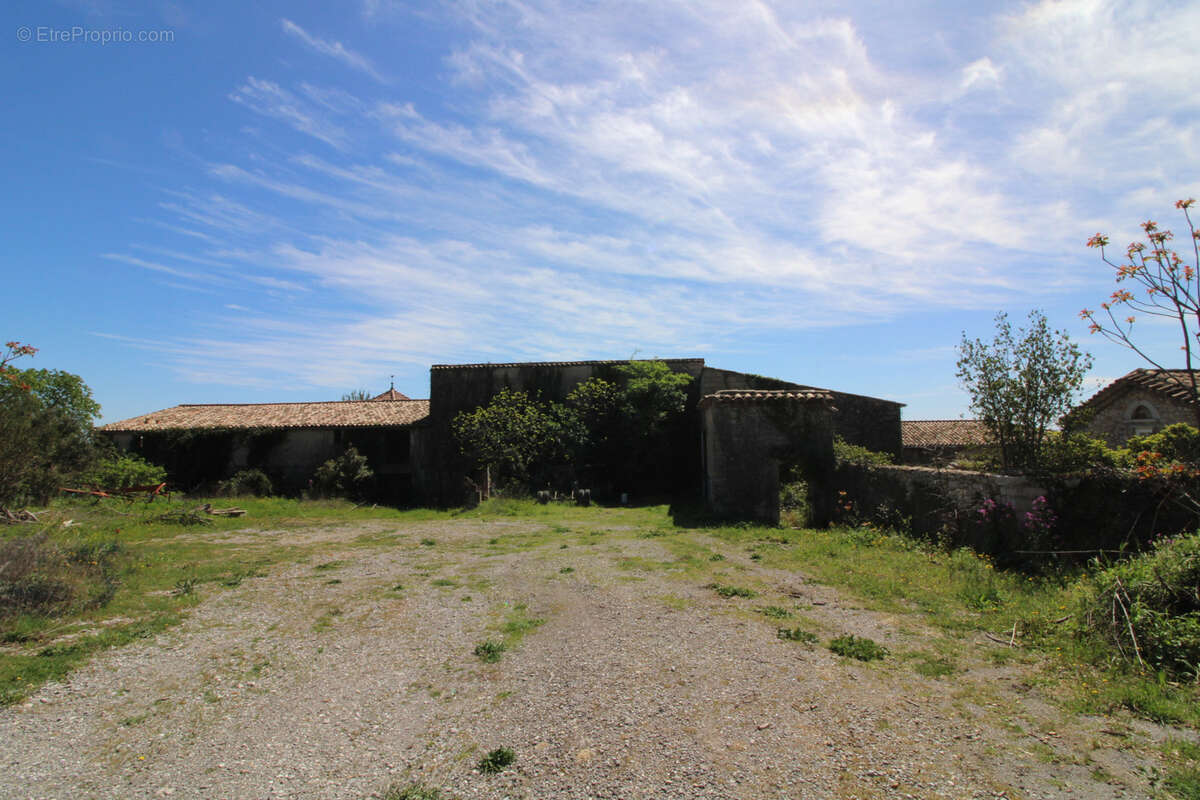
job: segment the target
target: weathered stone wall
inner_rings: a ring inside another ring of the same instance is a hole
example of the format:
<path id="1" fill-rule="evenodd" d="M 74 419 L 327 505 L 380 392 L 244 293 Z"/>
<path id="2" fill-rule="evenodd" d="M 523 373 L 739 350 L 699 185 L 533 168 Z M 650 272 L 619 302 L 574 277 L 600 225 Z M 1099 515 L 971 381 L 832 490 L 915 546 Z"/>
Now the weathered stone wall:
<path id="1" fill-rule="evenodd" d="M 829 478 L 833 468 L 833 434 L 832 413 L 828 400 L 802 401 L 779 399 L 744 402 L 722 402 L 707 396 L 701 404 L 703 430 L 702 447 L 704 458 L 704 494 L 709 509 L 720 516 L 778 524 L 779 518 L 780 470 L 794 465 L 808 483 L 814 525 L 827 524 L 829 516 Z"/>
<path id="2" fill-rule="evenodd" d="M 835 409 L 833 421 L 836 434 L 849 443 L 867 448 L 874 451 L 892 454 L 897 459 L 901 458 L 902 446 L 901 411 L 903 404 L 871 397 L 832 391 Z"/>
<path id="3" fill-rule="evenodd" d="M 1154 419 L 1151 432 L 1156 432 L 1169 425 L 1177 423 L 1197 424 L 1194 410 L 1186 404 L 1171 400 L 1163 395 L 1135 386 L 1127 386 L 1113 397 L 1104 407 L 1097 409 L 1087 425 L 1087 430 L 1097 436 L 1104 438 L 1110 447 L 1122 447 L 1131 436 L 1139 432 L 1131 418 L 1135 409 L 1140 405 L 1149 409 Z"/>
<path id="4" fill-rule="evenodd" d="M 996 525 L 982 524 L 979 510 L 987 498 L 1009 505 L 1018 517 L 1030 511 L 1036 498 L 1048 494 L 1047 490 L 1022 477 L 914 466 L 863 466 L 844 464 L 837 468 L 832 482 L 842 508 L 842 517 L 850 516 L 853 521 L 867 520 L 883 523 L 907 519 L 912 534 L 925 537 L 950 536 L 955 544 L 968 546 L 985 553 L 1002 554 L 1019 548 L 1019 544 Z M 853 511 L 844 508 L 846 504 L 853 504 Z"/>
<path id="5" fill-rule="evenodd" d="M 889 453 L 899 459 L 902 453 L 901 412 L 903 404 L 876 398 L 822 389 L 831 393 L 834 399 L 833 425 L 835 434 L 851 444 L 862 446 L 875 451 Z M 762 376 L 714 368 L 705 366 L 701 380 L 701 396 L 710 395 L 722 390 L 746 389 L 767 390 L 798 389 L 812 389 L 817 388 Z"/>

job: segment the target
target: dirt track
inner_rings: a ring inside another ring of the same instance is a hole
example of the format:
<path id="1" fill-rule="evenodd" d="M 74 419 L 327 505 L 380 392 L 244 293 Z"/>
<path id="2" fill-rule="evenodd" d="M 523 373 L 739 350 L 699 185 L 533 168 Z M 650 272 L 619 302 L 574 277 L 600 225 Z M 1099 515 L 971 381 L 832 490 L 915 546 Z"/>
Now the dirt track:
<path id="1" fill-rule="evenodd" d="M 785 798 L 1144 797 L 1152 795 L 1138 750 L 1160 731 L 1070 715 L 1042 695 L 1026 666 L 994 666 L 984 656 L 995 643 L 970 639 L 947 642 L 913 617 L 867 612 L 830 588 L 809 584 L 803 576 L 764 569 L 736 548 L 696 532 L 695 543 L 725 557 L 719 568 L 769 590 L 761 598 L 723 598 L 668 566 L 674 557 L 661 541 L 621 531 L 506 548 L 520 533 L 546 530 L 539 522 L 454 521 L 397 527 L 380 523 L 239 535 L 324 544 L 325 561 L 285 565 L 232 589 L 203 587 L 204 600 L 184 624 L 151 641 L 104 653 L 64 684 L 48 685 L 23 705 L 0 710 L 0 793 L 3 797 L 356 798 L 379 796 L 388 785 L 420 783 L 460 798 Z M 840 632 L 872 636 L 897 656 L 867 665 L 833 655 L 823 646 L 778 640 L 778 622 L 754 611 L 765 604 L 786 604 L 825 639 Z M 481 663 L 472 650 L 513 613 L 544 619 L 495 664 Z M 960 674 L 936 679 L 919 676 L 902 654 L 927 649 L 934 638 L 959 649 Z M 500 775 L 482 775 L 475 768 L 482 754 L 500 745 L 514 749 L 517 762 Z M 364 532 L 398 533 L 391 546 L 354 546 Z"/>

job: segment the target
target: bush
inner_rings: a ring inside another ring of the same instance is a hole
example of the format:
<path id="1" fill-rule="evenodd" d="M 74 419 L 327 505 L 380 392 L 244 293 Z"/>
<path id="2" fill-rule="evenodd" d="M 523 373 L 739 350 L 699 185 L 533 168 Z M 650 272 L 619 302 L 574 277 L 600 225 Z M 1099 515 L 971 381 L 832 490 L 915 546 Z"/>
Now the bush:
<path id="1" fill-rule="evenodd" d="M 807 482 L 802 480 L 797 480 L 781 484 L 780 489 L 779 505 L 781 514 L 781 523 L 786 527 L 802 528 L 809 524 L 811 517 L 811 507 L 809 499 L 809 488 Z"/>
<path id="2" fill-rule="evenodd" d="M 1051 431 L 1046 434 L 1043 450 L 1042 470 L 1052 474 L 1057 474 L 1087 471 L 1099 467 L 1115 468 L 1125 464 L 1127 454 L 1123 451 L 1109 448 L 1104 440 L 1082 431 L 1065 432 Z"/>
<path id="3" fill-rule="evenodd" d="M 838 637 L 830 641 L 828 649 L 838 655 L 862 661 L 868 661 L 882 659 L 888 655 L 887 649 L 868 637 L 857 637 L 851 634 Z"/>
<path id="4" fill-rule="evenodd" d="M 166 472 L 163 468 L 148 462 L 136 454 L 115 452 L 99 461 L 93 468 L 82 474 L 81 479 L 84 484 L 98 488 L 109 489 L 123 489 L 133 486 L 156 485 L 166 481 Z"/>
<path id="5" fill-rule="evenodd" d="M 865 447 L 848 443 L 838 435 L 834 437 L 834 454 L 837 464 L 851 464 L 859 466 L 883 466 L 892 464 L 894 460 L 891 454 L 873 451 Z"/>
<path id="6" fill-rule="evenodd" d="M 374 475 L 368 464 L 366 457 L 358 453 L 357 449 L 351 446 L 339 458 L 327 460 L 316 472 L 312 482 L 314 491 L 319 495 L 328 497 L 335 496 L 357 498 L 363 496 L 369 488 Z"/>
<path id="7" fill-rule="evenodd" d="M 1158 453 L 1160 458 L 1170 462 L 1180 462 L 1192 464 L 1200 463 L 1200 429 L 1184 423 L 1176 423 L 1152 435 L 1130 437 L 1125 448 L 1132 454 L 1143 452 Z"/>
<path id="8" fill-rule="evenodd" d="M 488 774 L 497 773 L 502 771 L 515 762 L 515 753 L 511 748 L 501 747 L 491 751 L 481 759 L 478 765 L 478 769 L 482 772 Z"/>
<path id="9" fill-rule="evenodd" d="M 267 497 L 273 493 L 273 487 L 270 479 L 261 469 L 246 469 L 238 472 L 218 485 L 218 494 L 225 496 L 244 496 Z"/>
<path id="10" fill-rule="evenodd" d="M 1115 658 L 1130 664 L 1149 667 L 1180 678 L 1193 679 L 1200 677 L 1200 582 L 1200 532 L 1184 536 L 1160 540 L 1152 550 L 1098 572 L 1080 585 L 1076 614 L 1079 635 L 1101 641 Z"/>

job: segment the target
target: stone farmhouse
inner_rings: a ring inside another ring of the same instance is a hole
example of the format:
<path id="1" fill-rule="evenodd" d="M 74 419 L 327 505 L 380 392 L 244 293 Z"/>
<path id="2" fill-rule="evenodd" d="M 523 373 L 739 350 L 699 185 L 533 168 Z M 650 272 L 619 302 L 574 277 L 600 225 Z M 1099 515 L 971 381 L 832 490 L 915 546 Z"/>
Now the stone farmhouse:
<path id="1" fill-rule="evenodd" d="M 526 391 L 559 402 L 578 384 L 594 377 L 613 377 L 623 360 L 432 365 L 429 400 L 409 399 L 393 389 L 371 400 L 300 403 L 182 405 L 101 426 L 118 445 L 165 465 L 184 485 L 201 485 L 253 466 L 265 470 L 283 492 L 303 490 L 317 466 L 353 445 L 367 457 L 380 480 L 380 493 L 399 502 L 454 504 L 463 501 L 470 470 L 450 432 L 455 415 L 484 405 L 503 388 Z M 691 375 L 685 420 L 675 434 L 659 488 L 676 495 L 703 495 L 717 512 L 767 519 L 777 518 L 779 469 L 797 470 L 818 483 L 832 471 L 832 437 L 900 457 L 901 449 L 900 403 L 706 366 L 702 358 L 663 360 L 673 370 Z M 641 486 L 626 487 L 636 499 Z"/>
<path id="2" fill-rule="evenodd" d="M 1186 387 L 1192 379 L 1187 370 L 1163 370 L 1140 368 L 1128 373 L 1102 389 L 1075 409 L 1071 414 L 1085 420 L 1086 430 L 1105 440 L 1110 447 L 1122 447 L 1131 436 L 1152 434 L 1169 425 L 1177 423 L 1197 424 L 1196 408 Z M 1199 383 L 1200 371 L 1193 371 Z"/>
<path id="3" fill-rule="evenodd" d="M 975 419 L 955 419 L 951 420 L 906 420 L 902 422 L 902 435 L 903 449 L 902 464 L 943 466 L 991 444 L 991 437 L 983 422 Z"/>

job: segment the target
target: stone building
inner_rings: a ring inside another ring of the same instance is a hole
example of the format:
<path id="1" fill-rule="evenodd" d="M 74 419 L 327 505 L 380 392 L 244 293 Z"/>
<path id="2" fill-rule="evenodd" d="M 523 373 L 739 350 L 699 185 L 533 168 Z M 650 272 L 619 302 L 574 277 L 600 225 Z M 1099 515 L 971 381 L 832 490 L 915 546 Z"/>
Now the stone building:
<path id="1" fill-rule="evenodd" d="M 1086 430 L 1106 441 L 1110 447 L 1122 447 L 1131 436 L 1152 434 L 1169 425 L 1177 423 L 1197 424 L 1197 411 L 1188 388 L 1194 375 L 1200 384 L 1200 371 L 1143 369 L 1134 370 L 1105 387 L 1071 412 L 1073 417 L 1084 420 Z"/>
<path id="2" fill-rule="evenodd" d="M 971 419 L 952 420 L 904 420 L 901 425 L 903 446 L 902 463 L 913 465 L 930 465 L 945 466 L 961 458 L 968 458 L 991 443 L 991 435 L 982 421 Z"/>
<path id="3" fill-rule="evenodd" d="M 412 497 L 415 464 L 421 461 L 420 426 L 429 414 L 429 400 L 382 399 L 388 393 L 370 401 L 244 404 L 185 404 L 99 427 L 119 446 L 166 467 L 175 482 L 187 488 L 209 485 L 242 469 L 257 468 L 268 474 L 279 491 L 291 493 L 301 491 L 322 463 L 343 453 L 351 444 L 369 459 L 381 492 L 395 498 Z"/>
<path id="4" fill-rule="evenodd" d="M 618 368 L 628 360 L 498 363 L 431 366 L 429 400 L 412 400 L 392 390 L 367 401 L 208 405 L 182 405 L 101 427 L 119 444 L 165 466 L 187 487 L 224 478 L 240 468 L 261 467 L 287 492 L 301 489 L 318 466 L 353 443 L 368 459 L 386 496 L 451 506 L 466 500 L 470 469 L 450 430 L 456 415 L 485 405 L 504 388 L 527 392 L 545 401 L 562 402 L 574 387 L 593 377 L 619 381 Z M 716 510 L 763 519 L 778 518 L 778 470 L 798 470 L 808 479 L 818 481 L 826 468 L 832 468 L 832 444 L 835 434 L 854 444 L 899 456 L 901 451 L 900 403 L 706 366 L 704 359 L 663 359 L 671 370 L 690 375 L 685 413 L 667 434 L 667 453 L 655 452 L 653 476 L 643 469 L 638 486 L 626 486 L 630 476 L 615 476 L 611 489 L 637 496 L 705 496 Z"/>

